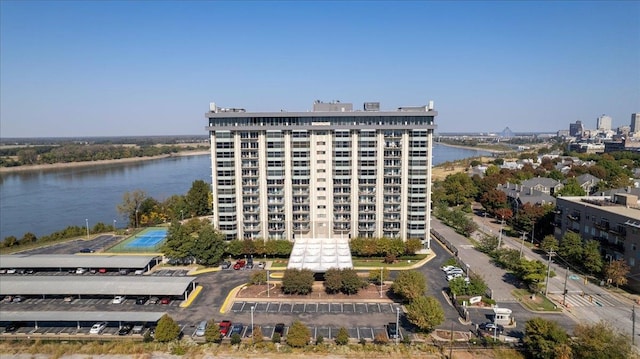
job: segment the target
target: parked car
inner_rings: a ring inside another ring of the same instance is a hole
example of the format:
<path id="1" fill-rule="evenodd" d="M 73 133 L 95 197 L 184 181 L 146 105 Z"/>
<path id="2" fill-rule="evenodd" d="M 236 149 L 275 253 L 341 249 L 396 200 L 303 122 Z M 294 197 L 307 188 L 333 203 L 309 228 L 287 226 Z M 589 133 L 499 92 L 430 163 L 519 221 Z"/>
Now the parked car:
<path id="1" fill-rule="evenodd" d="M 80 250 L 79 253 L 94 253 L 94 250 L 90 248 L 84 248 Z"/>
<path id="2" fill-rule="evenodd" d="M 136 297 L 136 302 L 134 302 L 138 305 L 144 305 L 147 301 L 147 297 L 138 297 L 137 299 Z"/>
<path id="3" fill-rule="evenodd" d="M 142 334 L 142 333 L 144 329 L 144 325 L 139 323 L 137 323 L 133 326 L 132 331 L 132 333 L 135 334 Z"/>
<path id="4" fill-rule="evenodd" d="M 16 269 L 7 269 L 6 272 L 6 274 L 14 274 L 16 273 Z"/>
<path id="5" fill-rule="evenodd" d="M 446 281 L 450 281 L 456 278 L 463 277 L 463 274 L 459 273 L 454 273 L 456 274 L 451 274 L 447 275 L 446 279 L 448 280 Z"/>
<path id="6" fill-rule="evenodd" d="M 277 323 L 274 329 L 274 334 L 278 333 L 281 337 L 284 336 L 285 324 L 283 323 Z"/>
<path id="7" fill-rule="evenodd" d="M 119 272 L 120 275 L 128 275 L 129 273 L 129 269 L 120 269 Z"/>
<path id="8" fill-rule="evenodd" d="M 247 260 L 247 261 L 246 265 L 247 269 L 252 269 L 254 265 L 253 258 L 251 257 L 250 256 Z"/>
<path id="9" fill-rule="evenodd" d="M 259 262 L 257 266 L 258 269 L 264 269 L 266 265 L 266 263 L 264 262 Z"/>
<path id="10" fill-rule="evenodd" d="M 464 271 L 460 268 L 456 267 L 454 268 L 449 270 L 445 272 L 447 275 L 459 273 L 462 274 L 464 274 Z"/>
<path id="11" fill-rule="evenodd" d="M 135 271 L 134 274 L 137 275 L 141 275 L 145 272 L 143 271 L 145 270 L 139 269 Z"/>
<path id="12" fill-rule="evenodd" d="M 95 323 L 91 328 L 89 332 L 91 334 L 98 334 L 100 333 L 106 328 L 107 324 L 106 322 L 97 322 L 99 323 Z"/>
<path id="13" fill-rule="evenodd" d="M 65 296 L 63 300 L 63 301 L 67 303 L 71 303 L 74 299 L 74 296 Z"/>
<path id="14" fill-rule="evenodd" d="M 33 274 L 35 273 L 34 269 L 26 269 L 25 272 L 25 274 Z"/>
<path id="15" fill-rule="evenodd" d="M 238 259 L 234 265 L 234 270 L 239 270 L 245 267 L 246 265 L 246 261 L 241 259 L 239 261 Z"/>
<path id="16" fill-rule="evenodd" d="M 451 265 L 447 265 L 442 267 L 441 266 L 441 270 L 446 273 L 447 272 L 453 269 L 457 268 L 459 268 Z"/>
<path id="17" fill-rule="evenodd" d="M 118 331 L 118 335 L 124 336 L 122 335 L 127 335 L 132 331 L 133 325 L 132 323 L 125 323 Z"/>
<path id="18" fill-rule="evenodd" d="M 241 323 L 234 323 L 231 328 L 230 335 L 237 334 L 241 335 L 244 325 Z"/>
<path id="19" fill-rule="evenodd" d="M 113 300 L 112 301 L 113 304 L 122 304 L 125 300 L 126 297 L 124 296 L 115 296 Z"/>
<path id="20" fill-rule="evenodd" d="M 83 274 L 87 272 L 87 269 L 85 268 L 77 268 L 75 272 L 75 274 Z"/>
<path id="21" fill-rule="evenodd" d="M 386 329 L 389 339 L 394 339 L 398 338 L 398 332 L 396 323 L 392 322 L 391 322 L 386 325 Z"/>
<path id="22" fill-rule="evenodd" d="M 225 269 L 230 269 L 232 265 L 232 263 L 228 261 L 223 261 L 221 265 L 221 269 L 227 270 Z"/>
<path id="23" fill-rule="evenodd" d="M 207 326 L 207 321 L 201 321 L 197 327 L 195 333 L 195 335 L 201 337 L 205 335 L 205 333 Z"/>
<path id="24" fill-rule="evenodd" d="M 107 272 L 108 271 L 104 268 L 100 268 L 99 270 L 98 268 L 98 273 L 99 273 L 103 274 Z"/>
<path id="25" fill-rule="evenodd" d="M 22 328 L 23 323 L 19 322 L 10 322 L 5 328 L 5 333 L 13 333 L 17 331 L 21 326 Z"/>
<path id="26" fill-rule="evenodd" d="M 20 295 L 15 295 L 17 296 L 13 296 L 12 302 L 17 303 L 22 302 L 24 299 L 24 297 Z"/>
<path id="27" fill-rule="evenodd" d="M 504 328 L 502 325 L 493 323 L 494 322 L 487 322 L 479 325 L 480 330 L 485 330 L 489 332 L 493 333 L 497 330 L 498 333 L 502 333 L 504 332 Z"/>
<path id="28" fill-rule="evenodd" d="M 154 304 L 154 305 L 158 303 L 159 302 L 159 298 L 154 296 L 155 297 L 151 297 L 148 302 L 150 304 Z"/>
<path id="29" fill-rule="evenodd" d="M 223 337 L 226 336 L 229 332 L 232 325 L 232 322 L 227 320 L 223 320 L 225 321 L 221 321 L 219 325 L 220 329 L 220 332 Z"/>
<path id="30" fill-rule="evenodd" d="M 160 304 L 166 305 L 170 304 L 171 300 L 169 297 L 164 297 L 160 299 Z"/>

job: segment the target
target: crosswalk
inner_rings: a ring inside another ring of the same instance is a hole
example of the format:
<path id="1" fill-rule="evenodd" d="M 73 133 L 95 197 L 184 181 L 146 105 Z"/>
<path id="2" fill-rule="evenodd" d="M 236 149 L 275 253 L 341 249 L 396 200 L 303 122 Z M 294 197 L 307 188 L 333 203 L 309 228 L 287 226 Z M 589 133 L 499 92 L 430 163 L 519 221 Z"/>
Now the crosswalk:
<path id="1" fill-rule="evenodd" d="M 622 303 L 612 295 L 606 294 L 581 294 L 568 293 L 565 300 L 568 307 L 614 307 L 621 306 Z M 562 303 L 563 301 L 563 294 L 555 294 L 554 298 L 557 302 Z"/>

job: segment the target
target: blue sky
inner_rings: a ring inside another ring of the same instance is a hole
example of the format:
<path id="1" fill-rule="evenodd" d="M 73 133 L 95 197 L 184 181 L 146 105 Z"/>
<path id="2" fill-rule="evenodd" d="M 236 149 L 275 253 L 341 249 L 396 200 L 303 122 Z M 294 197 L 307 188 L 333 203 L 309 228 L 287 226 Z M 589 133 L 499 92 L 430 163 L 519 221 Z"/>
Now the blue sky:
<path id="1" fill-rule="evenodd" d="M 157 135 L 170 134 L 206 134 L 204 113 L 212 100 L 222 107 L 241 107 L 251 111 L 309 111 L 314 100 L 351 102 L 359 109 L 364 101 L 379 101 L 384 110 L 436 101 L 438 132 L 500 131 L 508 125 L 513 131 L 554 131 L 568 128 L 569 122 L 580 120 L 593 129 L 598 115 L 611 115 L 614 127 L 630 124 L 631 113 L 640 111 L 640 1 L 568 2 L 471 1 L 467 2 L 337 2 L 93 1 L 2 1 L 0 8 L 0 137 Z"/>

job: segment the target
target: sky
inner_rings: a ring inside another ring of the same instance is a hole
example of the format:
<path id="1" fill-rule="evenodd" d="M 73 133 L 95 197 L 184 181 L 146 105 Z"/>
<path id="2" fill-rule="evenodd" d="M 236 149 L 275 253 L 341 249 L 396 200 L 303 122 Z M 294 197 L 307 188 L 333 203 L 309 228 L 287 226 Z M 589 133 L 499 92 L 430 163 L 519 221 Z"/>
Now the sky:
<path id="1" fill-rule="evenodd" d="M 611 115 L 614 127 L 629 125 L 632 113 L 640 111 L 640 1 L 495 1 L 415 1 L 397 2 L 279 1 L 25 1 L 1 0 L 0 11 L 0 138 L 19 137 L 133 136 L 154 135 L 206 135 L 204 114 L 212 101 L 221 107 L 238 107 L 253 111 L 309 111 L 314 100 L 350 102 L 359 110 L 365 101 L 380 101 L 382 111 L 435 102 L 437 132 L 499 132 L 508 126 L 513 132 L 555 132 L 580 119 L 589 128 L 595 128 L 598 115 Z"/>

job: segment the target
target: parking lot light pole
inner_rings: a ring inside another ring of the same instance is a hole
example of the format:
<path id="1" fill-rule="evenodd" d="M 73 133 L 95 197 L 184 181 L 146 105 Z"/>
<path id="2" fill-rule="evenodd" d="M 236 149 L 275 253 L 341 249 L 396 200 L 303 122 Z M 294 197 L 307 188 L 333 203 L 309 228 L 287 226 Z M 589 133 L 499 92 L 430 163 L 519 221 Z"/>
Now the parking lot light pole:
<path id="1" fill-rule="evenodd" d="M 399 305 L 396 309 L 396 334 L 395 332 L 396 340 L 396 344 L 398 344 L 399 339 L 400 335 L 399 326 L 399 319 L 400 309 Z"/>
<path id="2" fill-rule="evenodd" d="M 267 291 L 268 297 L 270 297 L 269 286 L 269 270 L 267 270 L 267 279 L 266 277 Z"/>
<path id="3" fill-rule="evenodd" d="M 87 239 L 89 239 L 89 228 L 88 219 L 85 219 L 86 223 L 86 229 L 87 235 Z"/>
<path id="4" fill-rule="evenodd" d="M 116 222 L 117 222 L 115 218 L 113 221 L 113 223 L 114 233 L 116 230 Z"/>
<path id="5" fill-rule="evenodd" d="M 251 331 L 252 329 L 251 335 L 253 339 L 254 336 L 254 314 L 255 306 L 251 306 Z"/>
<path id="6" fill-rule="evenodd" d="M 381 267 L 380 284 L 380 298 L 384 297 L 383 296 L 382 291 L 383 291 L 382 287 L 383 289 L 383 267 Z"/>

